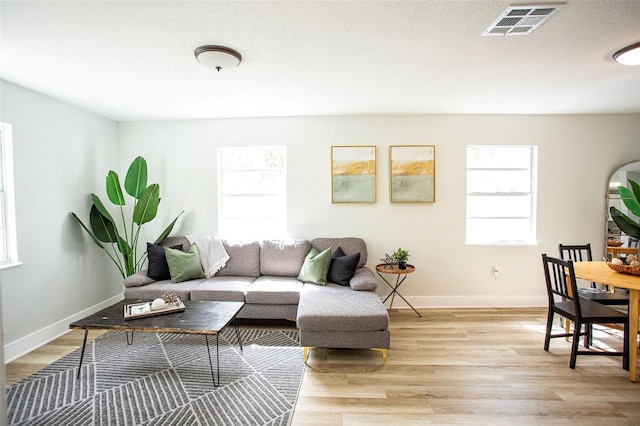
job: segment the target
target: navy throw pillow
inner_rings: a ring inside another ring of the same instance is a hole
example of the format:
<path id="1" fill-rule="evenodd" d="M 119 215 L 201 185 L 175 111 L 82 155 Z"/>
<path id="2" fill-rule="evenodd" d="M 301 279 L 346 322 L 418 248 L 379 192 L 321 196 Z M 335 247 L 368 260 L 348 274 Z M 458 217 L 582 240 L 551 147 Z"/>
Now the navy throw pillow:
<path id="1" fill-rule="evenodd" d="M 157 244 L 147 243 L 148 265 L 148 269 L 147 276 L 155 280 L 166 280 L 171 279 L 169 268 L 166 258 L 164 247 Z M 170 247 L 173 249 L 182 250 L 182 244 Z"/>
<path id="2" fill-rule="evenodd" d="M 346 255 L 340 247 L 338 247 L 332 256 L 329 269 L 327 276 L 327 281 L 341 285 L 348 286 L 351 279 L 354 275 L 360 259 L 360 253 L 356 253 L 351 255 Z"/>

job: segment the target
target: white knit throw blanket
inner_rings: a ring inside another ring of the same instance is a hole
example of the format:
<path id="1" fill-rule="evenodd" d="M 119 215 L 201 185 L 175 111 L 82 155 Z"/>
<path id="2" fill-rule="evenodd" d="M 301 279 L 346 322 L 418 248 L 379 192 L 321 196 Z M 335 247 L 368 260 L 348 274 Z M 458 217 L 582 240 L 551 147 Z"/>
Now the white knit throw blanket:
<path id="1" fill-rule="evenodd" d="M 212 235 L 208 235 L 186 235 L 187 240 L 192 244 L 196 244 L 199 253 L 201 264 L 207 278 L 213 277 L 220 269 L 224 267 L 226 263 L 230 258 L 223 245 L 221 240 Z"/>

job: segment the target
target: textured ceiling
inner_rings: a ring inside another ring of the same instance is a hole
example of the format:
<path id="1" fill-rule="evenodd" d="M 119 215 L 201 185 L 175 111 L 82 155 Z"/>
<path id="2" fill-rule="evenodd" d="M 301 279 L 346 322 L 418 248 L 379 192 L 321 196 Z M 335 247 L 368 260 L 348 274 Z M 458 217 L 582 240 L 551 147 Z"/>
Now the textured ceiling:
<path id="1" fill-rule="evenodd" d="M 117 121 L 231 117 L 367 114 L 512 113 L 613 113 L 640 112 L 640 67 L 620 66 L 610 58 L 616 50 L 640 40 L 640 0 L 571 0 L 529 36 L 481 37 L 482 33 L 511 2 L 475 0 L 471 1 L 117 1 L 1 1 L 0 78 L 58 98 Z M 202 66 L 194 59 L 193 50 L 203 44 L 222 44 L 238 50 L 244 58 L 239 68 L 217 73 Z"/>

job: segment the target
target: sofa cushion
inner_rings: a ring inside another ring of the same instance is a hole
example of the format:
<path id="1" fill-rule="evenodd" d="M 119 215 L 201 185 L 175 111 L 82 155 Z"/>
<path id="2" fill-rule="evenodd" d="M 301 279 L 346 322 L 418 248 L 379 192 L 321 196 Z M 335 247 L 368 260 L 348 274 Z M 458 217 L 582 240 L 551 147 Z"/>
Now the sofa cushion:
<path id="1" fill-rule="evenodd" d="M 264 319 L 282 319 L 295 321 L 297 314 L 297 304 L 254 304 L 256 303 L 248 304 L 244 303 L 242 310 L 237 314 L 237 318 Z"/>
<path id="2" fill-rule="evenodd" d="M 235 242 L 222 240 L 223 245 L 230 258 L 224 267 L 217 272 L 216 276 L 234 276 L 251 277 L 255 278 L 260 276 L 260 244 L 258 241 L 242 242 Z"/>
<path id="3" fill-rule="evenodd" d="M 302 291 L 298 308 L 297 324 L 300 329 L 311 330 L 344 331 L 373 331 L 386 330 L 389 325 L 388 312 L 376 292 L 366 292 L 354 291 L 349 288 L 330 283 L 323 287 L 305 284 Z"/>
<path id="4" fill-rule="evenodd" d="M 125 287 L 130 287 L 143 286 L 154 282 L 156 281 L 148 276 L 146 269 L 133 274 L 129 276 L 124 279 L 123 283 Z"/>
<path id="5" fill-rule="evenodd" d="M 191 244 L 185 236 L 169 236 L 160 242 L 160 245 L 164 247 L 172 247 L 177 245 L 181 245 L 181 251 L 186 252 L 190 249 Z"/>
<path id="6" fill-rule="evenodd" d="M 308 282 L 316 284 L 325 285 L 327 282 L 327 275 L 331 259 L 331 249 L 329 248 L 319 254 L 316 248 L 312 247 L 306 257 L 298 275 L 297 279 L 304 282 Z"/>
<path id="7" fill-rule="evenodd" d="M 341 348 L 358 349 L 381 348 L 390 348 L 390 329 L 375 331 L 350 331 L 320 330 L 314 330 L 300 329 L 299 340 L 300 338 L 300 346 L 315 347 Z"/>
<path id="8" fill-rule="evenodd" d="M 358 264 L 358 268 L 364 267 L 367 262 L 367 250 L 366 245 L 363 239 L 355 237 L 343 237 L 341 238 L 317 238 L 310 241 L 313 246 L 317 248 L 319 252 L 320 252 L 332 246 L 336 250 L 339 246 L 346 255 L 351 255 L 356 253 L 360 253 L 360 259 Z"/>
<path id="9" fill-rule="evenodd" d="M 368 267 L 364 267 L 356 270 L 353 278 L 349 281 L 350 289 L 358 291 L 368 291 L 372 292 L 376 290 L 377 286 L 377 281 L 372 271 Z"/>
<path id="10" fill-rule="evenodd" d="M 148 271 L 147 273 L 148 277 L 154 280 L 163 280 L 170 279 L 170 273 L 165 254 L 165 247 L 151 243 L 147 243 Z M 182 245 L 180 244 L 169 247 L 173 249 L 182 250 Z"/>
<path id="11" fill-rule="evenodd" d="M 299 273 L 305 258 L 311 248 L 310 242 L 306 240 L 294 240 L 290 241 L 272 240 L 266 240 L 262 242 L 260 250 L 260 267 L 261 275 L 289 277 L 297 277 Z"/>
<path id="12" fill-rule="evenodd" d="M 125 288 L 124 294 L 126 299 L 142 299 L 151 300 L 162 297 L 165 292 L 170 291 L 174 292 L 183 300 L 189 300 L 191 291 L 199 285 L 202 279 L 195 280 L 190 280 L 178 283 L 174 283 L 169 280 L 156 281 L 144 286 L 131 287 Z"/>
<path id="13" fill-rule="evenodd" d="M 224 277 L 215 276 L 205 280 L 191 290 L 190 296 L 191 300 L 218 301 L 229 301 L 244 302 L 246 291 L 254 280 L 254 278 L 250 277 L 232 276 Z"/>
<path id="14" fill-rule="evenodd" d="M 176 283 L 199 278 L 204 278 L 204 272 L 201 265 L 198 250 L 195 244 L 192 244 L 187 253 L 180 250 L 165 247 L 165 253 L 170 272 L 172 282 Z"/>
<path id="15" fill-rule="evenodd" d="M 300 293 L 303 287 L 303 283 L 294 278 L 278 276 L 261 276 L 252 283 L 246 291 L 245 298 L 245 302 L 249 304 L 298 304 L 300 297 Z"/>
<path id="16" fill-rule="evenodd" d="M 341 247 L 338 247 L 332 256 L 327 277 L 327 281 L 341 285 L 348 286 L 351 279 L 354 275 L 360 259 L 360 253 L 356 253 L 351 255 L 345 255 Z"/>

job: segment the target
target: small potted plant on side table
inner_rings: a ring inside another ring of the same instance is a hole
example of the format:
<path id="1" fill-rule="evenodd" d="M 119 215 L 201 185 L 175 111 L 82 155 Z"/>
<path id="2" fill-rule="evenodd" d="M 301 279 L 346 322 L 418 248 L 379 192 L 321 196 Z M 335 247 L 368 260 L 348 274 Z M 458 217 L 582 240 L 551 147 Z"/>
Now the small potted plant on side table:
<path id="1" fill-rule="evenodd" d="M 409 253 L 408 251 L 401 248 L 398 248 L 393 254 L 393 256 L 396 260 L 398 263 L 398 268 L 402 270 L 406 269 L 408 258 L 409 260 Z"/>

